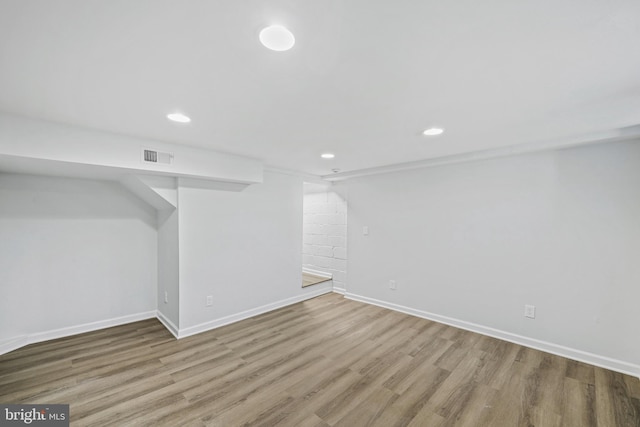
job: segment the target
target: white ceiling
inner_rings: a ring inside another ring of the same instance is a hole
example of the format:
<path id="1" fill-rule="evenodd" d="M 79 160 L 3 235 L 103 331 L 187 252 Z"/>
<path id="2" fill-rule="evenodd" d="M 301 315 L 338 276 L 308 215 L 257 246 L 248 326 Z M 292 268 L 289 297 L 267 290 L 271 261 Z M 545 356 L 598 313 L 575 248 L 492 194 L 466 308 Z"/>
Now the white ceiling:
<path id="1" fill-rule="evenodd" d="M 330 174 L 333 167 L 348 171 L 516 145 L 557 140 L 640 124 L 640 0 L 467 0 L 325 1 L 281 0 L 179 0 L 0 0 L 0 111 L 107 131 L 195 146 L 262 159 L 267 165 L 319 175 Z M 292 51 L 270 52 L 258 42 L 258 33 L 266 25 L 278 23 L 290 28 L 297 40 Z M 164 115 L 179 109 L 193 119 L 188 126 L 168 122 Z M 433 124 L 447 128 L 444 136 L 426 139 L 420 132 Z M 321 152 L 335 152 L 335 160 L 320 159 Z"/>

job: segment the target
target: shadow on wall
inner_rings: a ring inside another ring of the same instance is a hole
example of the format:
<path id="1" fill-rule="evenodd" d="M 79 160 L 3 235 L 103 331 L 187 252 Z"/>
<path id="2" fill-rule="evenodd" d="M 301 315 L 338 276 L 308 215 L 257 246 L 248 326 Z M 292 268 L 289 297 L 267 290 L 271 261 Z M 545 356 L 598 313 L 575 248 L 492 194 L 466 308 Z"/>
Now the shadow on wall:
<path id="1" fill-rule="evenodd" d="M 156 210 L 132 194 L 117 182 L 24 175 L 0 174 L 0 191 L 3 201 L 0 205 L 0 217 L 7 218 L 95 219 L 118 218 L 137 219 L 152 227 L 156 228 Z"/>

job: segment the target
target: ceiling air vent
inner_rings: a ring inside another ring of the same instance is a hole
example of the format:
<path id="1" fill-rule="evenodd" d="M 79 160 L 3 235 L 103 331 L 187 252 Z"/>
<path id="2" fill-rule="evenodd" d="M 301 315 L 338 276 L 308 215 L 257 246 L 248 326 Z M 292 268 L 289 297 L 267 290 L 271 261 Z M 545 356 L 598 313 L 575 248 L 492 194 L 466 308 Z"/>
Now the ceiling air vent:
<path id="1" fill-rule="evenodd" d="M 147 149 L 143 149 L 143 161 L 148 163 L 171 164 L 173 159 L 173 153 L 165 152 L 160 152 L 155 150 Z"/>

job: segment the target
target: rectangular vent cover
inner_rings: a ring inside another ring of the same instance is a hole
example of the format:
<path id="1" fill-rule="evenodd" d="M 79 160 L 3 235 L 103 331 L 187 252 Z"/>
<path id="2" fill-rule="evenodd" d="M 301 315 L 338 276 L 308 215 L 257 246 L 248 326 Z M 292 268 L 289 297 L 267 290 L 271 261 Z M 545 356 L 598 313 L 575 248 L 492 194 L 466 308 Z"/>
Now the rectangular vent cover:
<path id="1" fill-rule="evenodd" d="M 164 152 L 160 152 L 153 150 L 147 149 L 143 149 L 143 162 L 153 163 L 170 164 L 172 163 L 173 155 L 172 153 Z"/>

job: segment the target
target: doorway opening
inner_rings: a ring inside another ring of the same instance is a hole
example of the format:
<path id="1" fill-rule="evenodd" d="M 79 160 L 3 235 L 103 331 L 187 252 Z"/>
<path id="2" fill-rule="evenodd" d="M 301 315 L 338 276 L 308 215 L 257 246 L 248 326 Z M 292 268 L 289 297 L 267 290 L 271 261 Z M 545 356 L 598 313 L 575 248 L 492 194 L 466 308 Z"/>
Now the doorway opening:
<path id="1" fill-rule="evenodd" d="M 310 286 L 332 280 L 334 290 L 339 292 L 344 290 L 346 286 L 347 259 L 347 209 L 346 186 L 327 182 L 305 182 L 303 193 L 303 263 L 302 268 L 303 276 L 302 287 Z"/>

